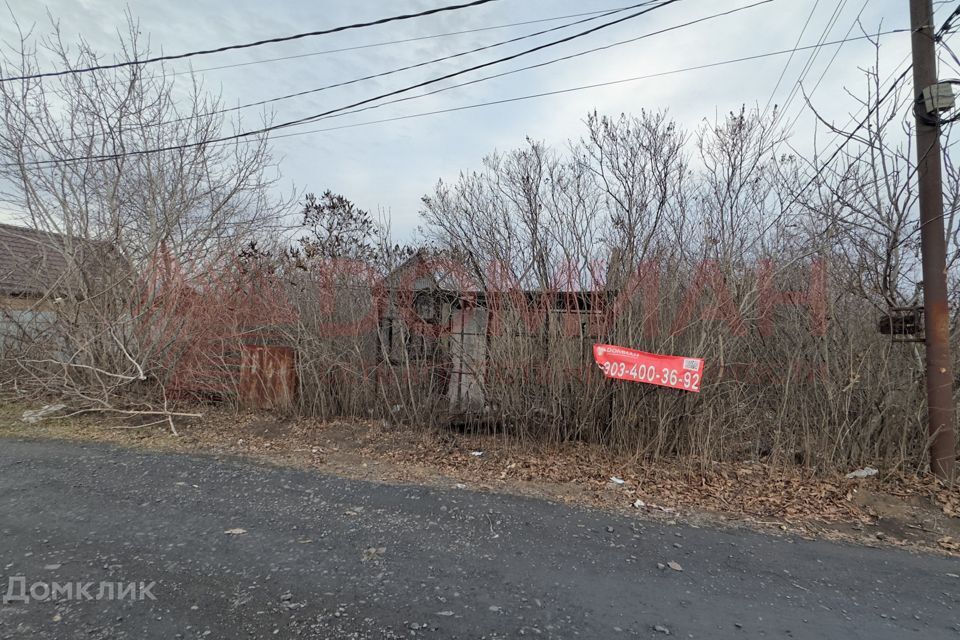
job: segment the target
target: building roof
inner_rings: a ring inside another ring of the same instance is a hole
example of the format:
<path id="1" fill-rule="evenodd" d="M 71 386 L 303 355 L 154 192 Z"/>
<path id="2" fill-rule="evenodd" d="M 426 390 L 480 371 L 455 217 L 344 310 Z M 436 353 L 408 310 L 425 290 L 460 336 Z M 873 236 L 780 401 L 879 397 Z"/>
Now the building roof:
<path id="1" fill-rule="evenodd" d="M 562 289 L 549 291 L 529 289 L 523 289 L 518 286 L 494 286 L 483 290 L 475 283 L 471 284 L 465 268 L 450 260 L 433 260 L 418 252 L 387 275 L 383 281 L 388 290 L 411 290 L 422 295 L 430 295 L 447 300 L 457 305 L 464 304 L 486 306 L 504 305 L 508 306 L 522 302 L 526 304 L 547 305 L 554 309 L 588 311 L 602 307 L 617 295 L 617 290 L 605 288 L 587 289 Z"/>
<path id="2" fill-rule="evenodd" d="M 41 296 L 56 288 L 58 283 L 68 274 L 67 248 L 66 237 L 60 234 L 24 227 L 0 223 L 0 295 L 23 296 Z M 82 247 L 97 246 L 101 254 L 107 245 L 105 243 L 82 241 L 76 245 Z M 76 251 L 71 248 L 71 252 L 80 257 L 79 263 L 83 260 L 82 251 Z"/>

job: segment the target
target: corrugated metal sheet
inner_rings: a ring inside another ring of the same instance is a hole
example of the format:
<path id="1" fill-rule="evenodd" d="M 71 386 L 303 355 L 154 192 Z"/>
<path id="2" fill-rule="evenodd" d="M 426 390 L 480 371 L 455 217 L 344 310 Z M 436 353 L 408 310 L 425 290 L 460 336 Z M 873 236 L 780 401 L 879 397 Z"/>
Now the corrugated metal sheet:
<path id="1" fill-rule="evenodd" d="M 242 348 L 239 393 L 240 404 L 248 408 L 267 409 L 289 409 L 293 404 L 296 392 L 296 374 L 295 351 L 290 347 L 245 345 Z"/>

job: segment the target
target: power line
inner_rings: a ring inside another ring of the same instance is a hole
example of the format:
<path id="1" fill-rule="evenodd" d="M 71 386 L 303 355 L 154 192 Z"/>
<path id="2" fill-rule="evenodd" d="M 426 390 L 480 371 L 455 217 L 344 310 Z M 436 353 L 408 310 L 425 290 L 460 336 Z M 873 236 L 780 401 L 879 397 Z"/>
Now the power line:
<path id="1" fill-rule="evenodd" d="M 845 136 L 845 138 L 831 156 L 826 163 L 824 163 L 816 173 L 811 181 L 802 189 L 805 190 L 822 175 L 823 170 L 828 166 L 845 147 L 856 135 L 880 107 L 882 103 L 899 85 L 914 67 L 909 63 L 905 70 L 897 78 L 883 97 L 879 97 L 874 107 L 870 109 L 865 117 L 860 122 L 855 129 Z M 935 35 L 935 40 L 940 43 L 945 36 L 949 34 L 952 21 L 960 15 L 960 5 L 958 5 Z M 865 8 L 866 2 L 848 32 L 848 36 L 859 20 L 859 16 Z M 896 66 L 898 67 L 908 60 L 911 54 L 909 54 Z M 822 74 L 814 89 L 814 92 L 824 78 Z M 800 116 L 799 115 L 793 120 L 791 127 L 795 125 Z M 863 156 L 866 150 L 857 156 L 857 161 Z M 834 135 L 834 140 L 841 134 L 837 131 Z M 839 47 L 834 56 L 834 60 L 839 51 Z M 833 61 L 827 66 L 827 69 Z M 942 43 L 946 46 L 945 42 Z"/>
<path id="2" fill-rule="evenodd" d="M 611 14 L 628 9 L 635 5 L 624 6 L 521 21 L 496 25 L 426 35 L 323 50 L 299 54 L 259 59 L 195 69 L 185 69 L 178 71 L 172 71 L 142 78 L 146 80 L 189 74 L 195 74 L 243 67 L 261 64 L 368 49 L 453 36 L 484 32 L 528 25 L 603 14 Z M 129 78 L 120 78 L 104 81 L 113 84 L 129 84 Z M 650 0 L 651 3 L 658 0 Z"/>
<path id="3" fill-rule="evenodd" d="M 317 133 L 321 133 L 385 123 L 469 110 L 571 93 L 668 76 L 756 60 L 790 53 L 794 49 L 783 49 L 779 51 L 774 51 L 687 67 L 616 80 L 578 86 L 478 103 L 403 115 L 329 127 L 279 134 L 270 139 L 290 138 Z M 797 48 L 798 52 L 817 46 L 832 46 L 845 40 Z M 895 29 L 878 34 L 885 35 L 909 31 L 909 29 Z M 864 40 L 871 36 L 859 36 L 846 41 Z M 349 111 L 339 115 L 352 115 L 361 111 Z"/>
<path id="4" fill-rule="evenodd" d="M 847 135 L 837 151 L 841 151 L 850 141 L 857 139 L 856 133 L 859 131 L 856 129 Z M 907 99 L 902 99 L 892 107 L 892 111 L 896 112 L 910 104 L 911 99 L 908 95 Z M 850 165 L 860 161 L 869 150 L 869 146 L 867 146 L 855 156 L 854 160 L 847 164 Z M 834 133 L 830 143 L 840 137 L 843 132 L 841 129 L 831 125 L 831 129 Z M 905 76 L 913 68 L 911 63 L 903 73 L 905 75 L 896 81 L 898 85 Z M 912 177 L 915 167 L 909 171 L 906 179 L 907 183 Z M 856 116 L 851 117 L 845 126 L 857 122 Z M 831 172 L 838 176 L 842 174 L 837 170 L 830 167 Z M 888 79 L 897 74 L 895 72 L 888 75 Z M 876 110 L 872 113 L 868 114 L 868 118 L 876 114 Z M 886 85 L 886 80 L 882 83 L 878 83 L 879 86 Z M 879 144 L 884 147 L 888 146 L 881 141 Z M 866 123 L 862 122 L 859 126 L 860 129 Z M 833 157 L 840 154 L 836 153 Z M 824 166 L 823 169 L 829 168 Z M 901 65 L 897 65 L 898 69 Z M 842 219 L 840 221 L 846 221 Z M 813 165 L 812 161 L 810 164 Z"/>
<path id="5" fill-rule="evenodd" d="M 798 191 L 796 196 L 791 203 L 791 205 L 799 199 L 801 193 L 805 191 L 819 179 L 822 177 L 823 172 L 830 164 L 843 150 L 850 141 L 854 139 L 857 133 L 868 123 L 870 118 L 877 112 L 887 98 L 896 91 L 902 81 L 905 79 L 912 69 L 913 65 L 911 64 L 896 78 L 889 88 L 882 96 L 878 96 L 876 103 L 870 108 L 864 117 L 853 130 L 844 135 L 844 139 L 829 157 L 826 161 L 822 163 L 812 178 L 806 184 L 803 188 Z"/>
<path id="6" fill-rule="evenodd" d="M 554 96 L 651 79 L 745 62 L 788 54 L 795 49 L 785 49 L 758 54 L 638 76 L 544 92 L 424 112 L 318 129 L 314 129 L 275 135 L 271 139 L 279 139 L 399 121 L 468 110 Z M 867 36 L 860 36 L 838 41 L 828 42 L 821 45 L 810 45 L 797 48 L 796 51 L 803 51 L 820 46 L 832 46 L 843 42 L 864 40 L 873 37 L 908 32 L 910 29 L 895 29 Z M 69 159 L 36 161 L 28 164 L 34 165 L 60 163 L 88 160 L 92 158 L 67 158 Z M 214 146 L 225 141 L 211 141 L 203 144 Z M 120 154 L 100 158 L 103 160 L 112 159 Z M 349 111 L 340 115 L 351 115 L 360 111 Z M 174 150 L 182 147 L 173 147 L 168 150 Z"/>
<path id="7" fill-rule="evenodd" d="M 191 148 L 236 140 L 314 121 L 335 113 L 348 110 L 374 102 L 381 99 L 404 93 L 478 70 L 515 59 L 580 38 L 638 17 L 681 0 L 664 0 L 659 4 L 560 39 L 556 40 L 507 56 L 480 64 L 399 89 L 391 91 L 347 105 L 302 118 L 245 132 L 201 142 L 170 146 L 153 149 L 134 150 L 119 154 L 89 155 L 80 157 L 61 159 L 53 159 L 34 161 L 26 164 L 34 165 L 91 160 L 96 161 L 110 160 L 125 156 L 142 155 Z"/>
<path id="8" fill-rule="evenodd" d="M 796 96 L 798 90 L 802 89 L 802 85 L 820 52 L 819 48 L 812 52 L 807 60 L 782 107 L 775 116 L 771 129 L 772 133 L 788 112 Z M 849 39 L 854 27 L 858 24 L 860 17 L 865 9 L 869 0 L 865 0 L 863 5 L 832 56 L 821 73 L 810 95 L 816 92 L 830 68 L 836 60 L 843 45 Z M 830 34 L 837 22 L 847 0 L 843 0 L 843 2 L 839 3 L 827 23 L 817 43 L 822 44 Z M 796 116 L 784 130 L 791 131 L 803 113 L 802 106 Z M 772 153 L 776 154 L 785 141 L 775 143 Z M 816 177 L 821 174 L 826 165 L 823 165 L 817 172 Z M 797 196 L 788 206 L 791 206 L 798 200 L 800 191 Z M 848 140 L 841 144 L 837 151 L 845 145 Z M 837 138 L 838 134 L 836 132 L 831 142 Z M 809 188 L 808 184 L 803 190 Z"/>
<path id="9" fill-rule="evenodd" d="M 841 43 L 834 52 L 833 55 L 824 68 L 808 96 L 804 92 L 804 96 L 809 104 L 809 98 L 813 96 L 820 87 L 828 72 L 838 58 L 839 54 L 843 47 L 843 43 Z M 859 22 L 861 16 L 867 5 L 868 0 L 865 0 L 864 4 L 844 36 L 845 39 L 849 38 L 854 29 Z M 790 123 L 786 130 L 791 131 L 804 112 L 802 105 L 797 114 Z M 786 114 L 787 109 L 785 107 L 782 113 Z M 802 89 L 802 79 L 800 88 Z"/>
<path id="10" fill-rule="evenodd" d="M 216 48 L 128 61 L 104 65 L 97 65 L 83 68 L 62 70 L 4 78 L 0 78 L 0 82 L 7 82 L 63 76 L 102 70 L 144 65 L 157 62 L 177 60 L 203 55 L 207 55 L 277 43 L 324 35 L 385 24 L 390 22 L 403 21 L 482 5 L 499 0 L 474 0 L 461 4 L 438 7 L 414 13 L 392 16 L 366 22 L 356 23 L 325 29 L 266 39 L 248 43 L 223 46 Z"/>
<path id="11" fill-rule="evenodd" d="M 452 90 L 534 69 L 540 68 L 600 51 L 635 42 L 665 33 L 683 28 L 759 6 L 774 0 L 761 0 L 752 4 L 743 6 L 726 11 L 712 14 L 701 18 L 651 32 L 632 38 L 608 44 L 534 64 L 444 87 L 413 96 L 409 96 L 371 105 L 343 113 L 339 113 L 317 119 L 322 120 L 330 118 L 359 113 L 389 105 L 421 98 Z"/>
<path id="12" fill-rule="evenodd" d="M 300 54 L 268 58 L 196 69 L 190 69 L 171 72 L 167 75 L 173 76 L 185 74 L 201 73 L 274 62 L 291 60 L 380 47 L 408 43 L 453 36 L 470 34 L 568 19 L 601 14 L 606 14 L 631 8 L 628 6 L 603 9 L 502 24 L 420 36 L 323 50 Z M 119 82 L 128 82 L 126 79 Z"/>
<path id="13" fill-rule="evenodd" d="M 632 38 L 532 65 L 454 85 L 411 97 L 396 99 L 350 112 L 354 113 L 427 96 L 457 88 L 548 65 L 645 39 L 650 37 L 697 24 L 712 19 L 728 15 L 774 1 L 775 0 L 760 0 L 755 3 L 718 13 Z M 199 117 L 215 115 L 303 96 L 384 76 L 465 55 L 575 25 L 587 20 L 583 20 L 545 30 L 448 56 L 342 82 L 269 99 L 203 113 Z M 144 125 L 148 127 L 162 126 L 192 119 L 193 115 L 187 117 Z M 649 0 L 630 7 L 613 10 L 608 13 L 614 13 L 651 4 L 661 0 Z M 63 139 L 62 142 L 85 139 L 83 136 Z M 593 20 L 609 14 L 586 19 Z M 40 146 L 36 144 L 29 146 Z"/>
<path id="14" fill-rule="evenodd" d="M 952 31 L 953 27 L 953 21 L 958 18 L 960 18 L 960 5 L 958 5 L 945 21 L 935 36 L 935 40 L 939 41 L 946 35 Z"/>
<path id="15" fill-rule="evenodd" d="M 822 82 L 826 73 L 837 57 L 841 48 L 843 43 L 849 41 L 849 35 L 858 22 L 859 18 L 866 6 L 866 1 L 860 12 L 848 30 L 844 40 L 840 41 L 842 43 L 835 52 L 833 57 L 822 73 L 816 84 L 811 92 L 811 96 L 815 92 Z M 894 71 L 887 75 L 881 85 L 885 85 L 896 73 L 896 70 L 910 59 L 911 54 L 907 53 L 905 57 L 896 66 Z M 938 41 L 949 50 L 949 46 L 942 39 L 943 36 L 947 35 L 946 30 L 949 26 L 949 19 L 940 30 L 938 34 Z M 802 115 L 802 110 L 794 119 L 788 129 L 793 127 Z M 939 2 L 934 2 L 934 5 L 941 4 L 946 4 L 954 0 L 942 0 Z M 848 120 L 846 126 L 848 126 L 855 121 L 855 117 L 851 116 Z M 878 36 L 887 34 L 891 32 L 882 32 L 874 35 Z M 834 140 L 841 134 L 835 133 L 832 140 Z M 960 6 L 958 6 L 954 13 L 960 12 Z M 908 73 L 912 65 L 907 66 Z"/>
<path id="16" fill-rule="evenodd" d="M 789 54 L 794 49 L 786 49 L 727 60 L 686 67 L 644 75 L 532 94 L 430 111 L 404 115 L 325 128 L 308 130 L 276 135 L 272 139 L 278 139 L 385 123 L 430 116 L 547 97 L 629 83 L 694 71 L 702 70 L 781 55 Z M 835 41 L 817 45 L 811 45 L 795 49 L 801 51 L 818 46 L 831 46 L 844 41 Z M 873 35 L 885 35 L 910 31 L 908 29 L 897 29 Z M 864 40 L 871 36 L 858 36 L 846 41 Z M 351 111 L 341 115 L 351 115 L 360 111 Z"/>
<path id="17" fill-rule="evenodd" d="M 585 18 L 547 29 L 538 31 L 452 54 L 396 68 L 389 70 L 315 88 L 217 110 L 209 112 L 203 115 L 213 115 L 235 111 L 246 108 L 255 107 L 338 88 L 399 73 L 507 45 L 595 20 L 611 15 L 632 9 L 655 4 L 661 0 L 647 0 L 627 7 L 612 10 L 606 13 Z M 170 121 L 177 122 L 188 118 Z"/>
<path id="18" fill-rule="evenodd" d="M 769 97 L 764 108 L 762 118 L 766 115 L 780 85 L 783 80 L 796 53 L 796 47 L 798 47 L 819 5 L 820 0 L 816 0 L 797 38 L 794 48 L 785 64 Z"/>
<path id="19" fill-rule="evenodd" d="M 805 64 L 797 80 L 794 84 L 783 105 L 775 119 L 775 124 L 780 122 L 780 121 L 791 107 L 802 86 L 802 84 L 812 69 L 822 50 L 823 49 L 817 49 L 812 51 Z M 818 43 L 826 41 L 836 24 L 848 0 L 842 0 L 835 8 L 820 37 Z M 863 10 L 862 8 L 856 19 L 858 19 Z M 864 0 L 864 9 L 868 1 L 868 0 Z"/>
<path id="20" fill-rule="evenodd" d="M 938 42 L 942 40 L 943 36 L 947 35 L 952 20 L 958 15 L 960 15 L 960 4 L 951 15 L 950 15 L 938 32 L 935 37 Z M 868 119 L 873 115 L 869 112 L 866 117 L 850 135 L 841 144 L 836 153 L 831 157 L 831 161 L 865 124 Z M 912 68 L 912 64 L 908 64 L 904 72 L 894 82 L 888 94 L 892 92 L 906 76 Z M 840 48 L 839 46 L 830 62 L 815 86 L 813 92 L 819 86 L 823 79 L 825 72 L 829 68 L 839 52 Z M 860 12 L 848 31 L 847 35 L 852 32 L 853 27 L 857 24 L 859 18 L 866 6 L 866 1 Z M 895 67 L 898 68 L 910 59 L 911 55 L 909 52 L 900 63 Z M 885 98 L 880 98 L 872 111 L 879 109 L 880 105 Z M 893 71 L 884 81 L 884 85 L 897 71 Z M 791 129 L 793 127 L 800 116 L 800 114 L 791 122 Z M 837 131 L 833 137 L 834 141 L 840 135 Z M 853 116 L 848 120 L 848 124 L 853 122 Z M 944 0 L 941 4 L 945 4 L 950 0 Z M 945 42 L 943 44 L 949 49 Z M 858 158 L 862 157 L 862 153 Z"/>
<path id="21" fill-rule="evenodd" d="M 873 107 L 869 109 L 867 114 L 859 123 L 855 129 L 846 135 L 844 140 L 824 163 L 820 164 L 811 178 L 802 188 L 797 191 L 792 199 L 782 209 L 788 209 L 798 202 L 804 192 L 820 178 L 825 170 L 829 168 L 835 173 L 839 173 L 830 167 L 830 163 L 835 159 L 850 141 L 854 139 L 859 131 L 879 109 L 883 102 L 896 90 L 912 68 L 911 63 L 892 84 L 888 90 L 883 96 L 879 96 L 877 101 Z M 856 161 L 860 160 L 866 153 L 868 149 L 864 148 L 857 156 Z M 835 130 L 834 140 L 839 136 L 839 131 Z M 839 221 L 847 221 L 840 217 Z M 901 31 L 911 31 L 909 28 Z M 857 39 L 867 38 L 867 35 Z M 815 160 L 809 163 L 815 165 Z"/>

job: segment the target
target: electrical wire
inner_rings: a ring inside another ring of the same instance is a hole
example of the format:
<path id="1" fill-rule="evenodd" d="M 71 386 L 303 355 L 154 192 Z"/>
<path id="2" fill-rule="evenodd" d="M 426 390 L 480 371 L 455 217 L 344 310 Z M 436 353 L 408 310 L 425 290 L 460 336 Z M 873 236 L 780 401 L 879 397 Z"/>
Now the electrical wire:
<path id="1" fill-rule="evenodd" d="M 539 68 L 592 53 L 635 42 L 658 35 L 683 28 L 765 4 L 775 0 L 760 0 L 752 4 L 713 14 L 677 25 L 644 34 L 640 36 L 597 47 L 562 57 L 461 83 L 451 85 L 426 93 L 376 104 L 347 113 L 355 113 L 388 105 L 424 97 L 532 69 Z M 351 80 L 265 100 L 207 112 L 198 117 L 202 117 L 235 111 L 245 108 L 262 105 L 318 92 L 392 74 L 401 71 L 460 56 L 512 42 L 577 24 L 583 21 L 578 21 L 518 38 L 441 58 Z M 151 127 L 162 126 L 192 119 L 194 115 L 182 118 L 144 125 Z M 651 4 L 660 0 L 650 0 L 624 9 L 612 10 L 612 14 L 628 9 Z M 81 137 L 61 139 L 60 143 L 87 138 Z M 336 114 L 319 119 L 336 116 Z"/>
<path id="2" fill-rule="evenodd" d="M 803 188 L 799 190 L 787 208 L 799 200 L 800 194 L 804 192 L 818 180 L 822 177 L 824 171 L 843 150 L 850 141 L 854 139 L 857 133 L 868 123 L 870 118 L 879 110 L 885 100 L 896 91 L 900 84 L 905 79 L 912 69 L 913 65 L 911 63 L 894 81 L 885 93 L 879 97 L 873 106 L 868 109 L 867 113 L 854 129 L 844 135 L 844 139 L 841 143 L 828 158 L 825 162 L 821 163 L 819 168 Z"/>
<path id="3" fill-rule="evenodd" d="M 0 78 L 0 83 L 71 75 L 107 69 L 114 69 L 134 66 L 138 67 L 152 63 L 176 60 L 243 49 L 313 37 L 385 24 L 398 21 L 404 21 L 446 12 L 460 10 L 494 2 L 499 0 L 473 0 L 465 3 L 438 7 L 414 13 L 391 16 L 370 21 L 338 26 L 331 28 L 266 39 L 248 43 L 228 45 L 211 49 L 200 50 L 177 54 L 153 57 L 140 60 L 132 60 L 104 65 L 98 65 L 82 68 L 61 70 L 4 78 Z"/>
<path id="4" fill-rule="evenodd" d="M 304 96 L 350 85 L 369 80 L 380 78 L 450 60 L 495 48 L 504 46 L 596 20 L 632 9 L 655 4 L 662 0 L 647 0 L 639 3 L 582 19 L 547 29 L 538 31 L 452 54 L 348 80 L 306 90 L 208 112 L 203 115 L 215 115 L 252 107 L 262 106 L 273 103 Z M 189 119 L 189 117 L 168 122 L 177 122 Z"/>
<path id="5" fill-rule="evenodd" d="M 761 0 L 752 4 L 713 14 L 701 18 L 651 32 L 632 38 L 597 47 L 534 64 L 491 75 L 485 76 L 468 81 L 439 88 L 425 93 L 399 98 L 328 116 L 317 119 L 322 120 L 354 114 L 398 103 L 426 97 L 451 90 L 511 75 L 525 71 L 540 68 L 618 46 L 639 41 L 647 38 L 690 26 L 765 4 L 773 0 Z M 661 74 L 646 75 L 638 78 L 656 77 Z"/>
<path id="6" fill-rule="evenodd" d="M 804 192 L 815 182 L 822 177 L 824 170 L 831 169 L 830 164 L 865 125 L 887 97 L 892 94 L 910 71 L 909 66 L 891 85 L 887 93 L 878 100 L 876 104 L 838 146 L 828 160 L 820 165 L 811 179 L 796 195 L 786 208 L 793 206 Z M 844 43 L 850 40 L 850 35 L 860 20 L 861 16 L 869 1 L 866 0 L 851 24 L 833 55 L 822 71 L 810 95 L 814 94 L 822 83 L 827 73 L 838 57 Z M 819 54 L 819 48 L 809 58 L 782 110 L 778 113 L 774 124 L 780 121 L 788 111 L 798 89 L 802 89 L 802 84 L 810 70 L 817 54 Z M 827 24 L 821 37 L 821 42 L 827 37 L 839 18 L 840 12 L 847 2 L 844 0 L 838 7 Z M 803 113 L 802 107 L 786 128 L 787 132 L 792 130 Z M 835 129 L 831 144 L 840 136 L 840 131 Z M 896 72 L 884 79 L 884 85 Z M 808 106 L 810 96 L 804 95 Z M 780 144 L 774 148 L 774 154 L 779 150 Z M 860 39 L 874 36 L 863 35 Z M 854 121 L 853 116 L 848 123 Z"/>
<path id="7" fill-rule="evenodd" d="M 812 51 L 798 77 L 775 119 L 774 125 L 778 124 L 792 107 L 793 103 L 800 91 L 803 83 L 812 69 L 822 50 L 819 48 Z M 848 0 L 842 0 L 836 7 L 822 33 L 817 43 L 825 42 L 836 25 L 842 12 L 846 5 Z M 859 18 L 867 4 L 868 0 L 865 0 L 864 6 L 858 14 L 854 22 L 855 23 Z"/>
<path id="8" fill-rule="evenodd" d="M 419 36 L 323 50 L 299 54 L 254 60 L 195 69 L 188 69 L 177 71 L 172 71 L 164 75 L 172 76 L 210 72 L 275 62 L 292 60 L 325 55 L 410 43 L 453 36 L 470 34 L 516 27 L 594 15 L 612 13 L 630 7 L 612 7 L 603 9 L 502 24 Z M 116 82 L 128 83 L 129 79 L 121 79 Z M 146 79 L 163 77 L 163 75 L 158 75 Z"/>
<path id="9" fill-rule="evenodd" d="M 938 112 L 929 113 L 924 110 L 924 98 L 922 92 L 915 96 L 913 104 L 914 115 L 920 121 L 930 126 L 938 127 L 960 121 L 960 111 L 949 117 L 944 117 Z M 941 26 L 934 34 L 934 41 L 947 51 L 954 61 L 960 62 L 956 54 L 945 40 L 945 36 L 951 34 L 953 27 L 951 23 L 960 16 L 960 5 L 958 5 Z M 960 80 L 955 79 L 939 80 L 934 86 L 941 84 L 960 85 Z M 938 54 L 937 59 L 938 66 L 940 61 Z M 939 76 L 939 66 L 936 74 Z"/>
<path id="10" fill-rule="evenodd" d="M 837 60 L 845 42 L 841 42 L 824 68 L 809 94 L 804 94 L 806 104 L 809 105 L 810 100 L 820 87 L 830 69 Z M 843 38 L 845 39 L 849 38 L 854 29 L 859 22 L 860 17 L 868 4 L 866 0 L 857 16 L 851 24 Z M 787 131 L 792 131 L 798 121 L 803 114 L 803 107 L 801 107 L 794 118 L 786 128 Z M 786 115 L 786 108 L 782 112 Z"/>
<path id="11" fill-rule="evenodd" d="M 800 44 L 813 17 L 819 5 L 820 0 L 816 0 L 802 28 L 794 45 L 794 49 L 791 53 L 783 68 L 771 93 L 765 105 L 761 118 L 765 117 L 769 109 L 779 87 L 784 78 L 795 55 L 796 49 Z"/>
<path id="12" fill-rule="evenodd" d="M 681 0 L 664 0 L 659 4 L 574 34 L 501 58 L 476 65 L 372 97 L 306 117 L 206 141 L 179 145 L 172 145 L 153 149 L 133 150 L 118 154 L 91 155 L 62 159 L 53 159 L 33 161 L 25 164 L 38 165 L 63 162 L 112 160 L 120 157 L 142 155 L 205 146 L 213 143 L 226 142 L 264 134 L 277 130 L 311 122 L 335 113 L 351 109 L 430 85 L 488 67 L 512 60 L 577 39 L 641 16 L 675 3 Z"/>
<path id="13" fill-rule="evenodd" d="M 277 139 L 345 129 L 436 115 L 546 97 L 623 84 L 723 66 L 788 54 L 795 49 L 785 49 L 731 59 L 626 78 L 551 91 L 437 110 L 331 127 L 301 131 L 273 136 L 272 139 Z M 803 51 L 816 46 L 831 46 L 842 41 L 837 41 L 816 45 L 811 45 L 797 48 L 796 51 Z M 910 29 L 896 29 L 878 34 L 883 35 L 906 32 Z M 873 36 L 861 36 L 848 39 L 851 41 L 868 39 Z M 352 115 L 361 111 L 355 110 L 340 115 Z"/>
<path id="14" fill-rule="evenodd" d="M 942 41 L 942 36 L 947 35 L 946 31 L 949 27 L 950 20 L 948 19 L 941 28 L 936 39 L 941 42 L 951 55 L 954 54 L 945 41 Z M 907 53 L 905 57 L 896 65 L 895 69 L 897 69 L 909 60 L 912 54 Z M 892 71 L 887 77 L 882 84 L 885 84 L 895 75 L 896 71 Z M 954 0 L 942 0 L 938 2 L 934 2 L 934 5 L 946 4 Z M 795 125 L 801 114 L 799 114 L 793 121 L 790 128 L 791 128 Z M 814 90 L 815 91 L 817 87 L 823 79 L 823 74 L 818 81 L 817 85 L 815 85 Z M 855 118 L 851 117 L 847 123 L 846 127 L 853 122 Z M 848 32 L 848 36 L 852 29 L 856 24 L 856 20 Z M 960 7 L 959 5 L 954 13 L 960 12 Z M 908 72 L 912 68 L 912 64 L 907 67 Z M 835 134 L 834 139 L 839 136 L 839 134 Z M 838 50 L 835 54 L 839 52 L 839 47 Z M 953 57 L 956 61 L 956 56 Z M 957 64 L 960 64 L 959 60 Z"/>
<path id="15" fill-rule="evenodd" d="M 404 115 L 325 128 L 300 131 L 273 135 L 270 139 L 279 139 L 399 121 L 468 110 L 566 94 L 684 73 L 708 69 L 781 55 L 786 55 L 795 49 L 784 49 L 719 61 L 615 80 L 496 100 L 430 111 Z M 38 161 L 28 164 L 50 164 L 86 160 L 84 157 L 73 159 L 47 160 Z M 842 41 L 834 41 L 818 45 L 811 45 L 797 48 L 796 51 L 803 51 L 818 46 L 833 46 Z M 873 35 L 886 35 L 911 31 L 908 29 L 895 29 Z M 874 36 L 860 36 L 848 39 L 850 41 L 864 40 Z M 351 111 L 342 115 L 351 115 L 357 112 Z M 214 141 L 209 141 L 209 146 L 216 146 Z M 3 166 L 15 166 L 10 164 Z"/>
<path id="16" fill-rule="evenodd" d="M 935 40 L 938 42 L 946 35 L 952 31 L 953 27 L 953 21 L 960 17 L 960 5 L 958 5 L 945 21 L 935 36 Z"/>
<path id="17" fill-rule="evenodd" d="M 863 12 L 868 4 L 868 0 L 866 0 L 829 61 L 822 71 L 809 96 L 804 94 L 806 105 L 810 105 L 810 97 L 815 94 L 829 70 L 836 60 L 845 43 L 850 40 L 850 35 L 858 23 Z M 774 122 L 774 126 L 782 121 L 788 112 L 798 89 L 802 89 L 802 84 L 812 66 L 815 57 L 811 55 L 799 77 L 782 109 L 780 109 Z M 835 10 L 820 38 L 820 43 L 831 32 L 839 17 L 839 12 Z M 783 130 L 791 132 L 803 114 L 803 107 L 801 107 L 795 116 Z M 775 147 L 773 151 L 775 155 L 786 141 L 781 141 Z M 839 133 L 835 131 L 831 143 L 839 137 Z M 854 121 L 854 117 L 851 117 L 846 126 Z"/>

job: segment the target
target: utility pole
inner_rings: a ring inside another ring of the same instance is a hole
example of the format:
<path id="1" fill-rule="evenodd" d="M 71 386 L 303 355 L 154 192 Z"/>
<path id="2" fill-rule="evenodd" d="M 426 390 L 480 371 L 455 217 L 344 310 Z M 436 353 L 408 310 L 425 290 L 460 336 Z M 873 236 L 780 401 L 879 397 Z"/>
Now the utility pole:
<path id="1" fill-rule="evenodd" d="M 952 482 L 956 454 L 955 435 L 955 413 L 953 397 L 953 377 L 950 344 L 946 268 L 946 247 L 944 225 L 940 131 L 940 124 L 931 124 L 930 115 L 938 119 L 938 111 L 928 115 L 922 91 L 937 84 L 935 29 L 933 25 L 932 0 L 910 0 L 913 64 L 917 146 L 924 310 L 924 326 L 926 353 L 926 378 L 931 471 L 942 480 Z"/>

